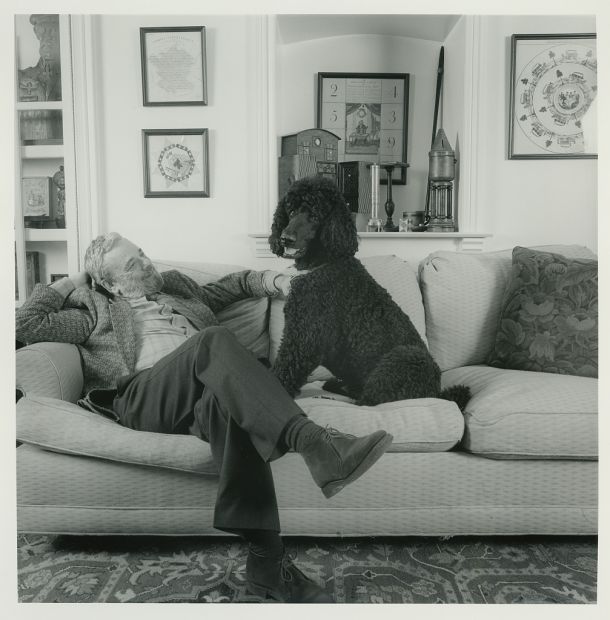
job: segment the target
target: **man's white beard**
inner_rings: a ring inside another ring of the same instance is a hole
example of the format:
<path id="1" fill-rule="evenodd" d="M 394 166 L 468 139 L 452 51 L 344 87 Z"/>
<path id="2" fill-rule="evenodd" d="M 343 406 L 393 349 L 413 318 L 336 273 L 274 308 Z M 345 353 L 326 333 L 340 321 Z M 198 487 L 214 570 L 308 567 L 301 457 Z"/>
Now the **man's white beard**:
<path id="1" fill-rule="evenodd" d="M 154 271 L 145 280 L 135 279 L 128 275 L 124 275 L 120 284 L 121 286 L 121 296 L 128 298 L 136 298 L 159 292 L 161 290 L 163 283 L 162 277 L 158 272 Z"/>

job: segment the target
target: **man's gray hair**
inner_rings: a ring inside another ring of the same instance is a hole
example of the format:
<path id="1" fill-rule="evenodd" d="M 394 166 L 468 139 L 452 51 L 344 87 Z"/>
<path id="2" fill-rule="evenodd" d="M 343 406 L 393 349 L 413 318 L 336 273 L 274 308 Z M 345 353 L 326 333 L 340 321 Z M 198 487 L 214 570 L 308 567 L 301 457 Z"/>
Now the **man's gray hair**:
<path id="1" fill-rule="evenodd" d="M 107 252 L 111 250 L 116 241 L 122 239 L 121 234 L 114 232 L 109 232 L 96 237 L 91 243 L 85 252 L 84 263 L 85 270 L 89 273 L 94 283 L 100 283 L 104 280 L 109 280 L 112 274 L 108 273 L 104 266 L 104 257 Z"/>

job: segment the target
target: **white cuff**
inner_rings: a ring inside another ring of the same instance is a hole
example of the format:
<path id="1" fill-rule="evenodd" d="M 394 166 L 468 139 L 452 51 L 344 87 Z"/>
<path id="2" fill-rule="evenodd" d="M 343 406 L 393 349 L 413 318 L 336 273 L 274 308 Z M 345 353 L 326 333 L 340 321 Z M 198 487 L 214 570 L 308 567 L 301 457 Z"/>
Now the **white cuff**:
<path id="1" fill-rule="evenodd" d="M 270 270 L 263 271 L 262 283 L 265 290 L 269 296 L 274 296 L 278 294 L 280 290 L 276 285 L 276 279 L 282 274 L 278 272 Z"/>

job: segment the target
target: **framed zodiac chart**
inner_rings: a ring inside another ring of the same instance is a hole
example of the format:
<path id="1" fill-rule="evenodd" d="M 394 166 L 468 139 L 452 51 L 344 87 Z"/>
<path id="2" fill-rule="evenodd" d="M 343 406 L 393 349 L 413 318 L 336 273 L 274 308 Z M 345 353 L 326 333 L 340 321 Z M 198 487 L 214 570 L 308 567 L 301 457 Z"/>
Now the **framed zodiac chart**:
<path id="1" fill-rule="evenodd" d="M 560 34 L 530 35 L 514 34 L 511 39 L 510 113 L 509 132 L 509 159 L 588 158 L 597 158 L 597 55 L 595 34 Z"/>
<path id="2" fill-rule="evenodd" d="M 338 146 L 338 161 L 368 161 L 376 163 L 406 162 L 408 125 L 409 74 L 395 73 L 318 73 L 318 93 L 317 126 L 332 132 L 340 138 Z M 399 168 L 394 171 L 392 179 L 394 184 L 406 184 L 406 168 Z M 387 179 L 382 178 L 381 182 L 386 183 Z"/>

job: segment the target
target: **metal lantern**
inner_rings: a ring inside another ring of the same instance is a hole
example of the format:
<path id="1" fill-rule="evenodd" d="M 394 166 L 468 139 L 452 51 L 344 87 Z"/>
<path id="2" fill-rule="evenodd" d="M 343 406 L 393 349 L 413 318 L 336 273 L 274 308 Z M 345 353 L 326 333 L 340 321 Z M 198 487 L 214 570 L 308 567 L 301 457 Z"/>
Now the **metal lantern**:
<path id="1" fill-rule="evenodd" d="M 440 128 L 429 153 L 429 181 L 430 185 L 429 216 L 429 222 L 427 228 L 428 232 L 453 232 L 455 228 L 452 212 L 452 192 L 456 161 L 454 152 L 450 145 L 444 130 Z"/>

